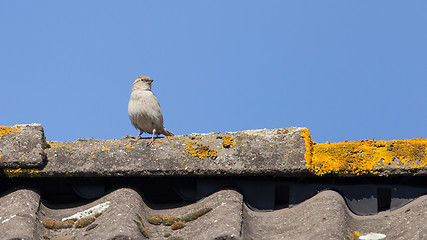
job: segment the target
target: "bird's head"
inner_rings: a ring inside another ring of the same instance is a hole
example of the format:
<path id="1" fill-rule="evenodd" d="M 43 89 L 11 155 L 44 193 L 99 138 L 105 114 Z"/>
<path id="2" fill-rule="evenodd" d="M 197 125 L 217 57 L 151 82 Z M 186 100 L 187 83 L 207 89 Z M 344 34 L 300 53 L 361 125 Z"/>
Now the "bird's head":
<path id="1" fill-rule="evenodd" d="M 141 76 L 137 78 L 136 79 L 133 84 L 132 90 L 151 90 L 151 83 L 155 80 L 153 80 L 149 77 L 145 76 Z"/>

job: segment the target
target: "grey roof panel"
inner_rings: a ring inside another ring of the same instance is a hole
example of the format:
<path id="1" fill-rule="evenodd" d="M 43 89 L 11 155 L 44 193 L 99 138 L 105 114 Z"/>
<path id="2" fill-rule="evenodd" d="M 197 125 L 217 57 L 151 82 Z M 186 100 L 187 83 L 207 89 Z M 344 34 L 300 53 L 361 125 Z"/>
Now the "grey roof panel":
<path id="1" fill-rule="evenodd" d="M 91 203 L 77 207 L 53 209 L 46 207 L 42 203 L 39 209 L 40 197 L 36 192 L 26 189 L 18 190 L 0 198 L 0 230 L 3 239 L 146 239 L 146 235 L 153 239 L 168 239 L 164 236 L 180 237 L 184 239 L 327 239 L 358 239 L 360 235 L 376 234 L 380 236 L 384 235 L 388 239 L 427 239 L 427 214 L 427 196 L 423 196 L 397 210 L 382 212 L 376 215 L 368 216 L 358 216 L 349 211 L 342 196 L 336 192 L 330 190 L 324 191 L 305 201 L 293 207 L 269 212 L 260 212 L 249 209 L 244 203 L 242 195 L 238 192 L 233 190 L 221 190 L 197 202 L 183 206 L 176 205 L 168 206 L 152 205 L 133 189 L 121 188 Z M 200 209 L 210 209 L 188 221 L 183 228 L 174 231 L 171 226 L 149 224 L 147 220 L 151 217 L 160 215 L 165 219 L 173 216 L 183 218 L 189 214 L 196 214 Z M 64 222 L 73 217 L 75 222 L 68 227 L 56 227 L 52 222 L 60 223 Z M 89 218 L 93 219 L 85 224 L 77 226 L 78 219 Z"/>
<path id="2" fill-rule="evenodd" d="M 28 124 L 24 125 L 18 125 L 11 127 L 0 126 L 0 167 L 2 168 L 6 167 L 13 168 L 32 168 L 41 166 L 46 157 L 44 150 L 45 144 L 45 139 L 43 127 L 39 124 Z"/>

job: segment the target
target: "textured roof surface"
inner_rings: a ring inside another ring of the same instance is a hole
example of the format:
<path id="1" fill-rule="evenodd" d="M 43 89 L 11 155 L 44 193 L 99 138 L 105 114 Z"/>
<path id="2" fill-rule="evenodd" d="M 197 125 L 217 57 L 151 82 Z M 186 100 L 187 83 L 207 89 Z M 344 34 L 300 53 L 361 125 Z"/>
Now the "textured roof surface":
<path id="1" fill-rule="evenodd" d="M 45 155 L 44 148 L 45 140 L 43 128 L 40 124 L 30 124 L 28 125 L 19 125 L 11 127 L 0 126 L 0 167 L 10 167 L 14 168 L 21 167 L 36 167 L 42 165 Z"/>
<path id="2" fill-rule="evenodd" d="M 388 176 L 411 175 L 427 175 L 427 139 L 419 139 L 384 141 L 364 141 L 318 144 L 312 141 L 307 128 L 289 128 L 253 130 L 235 132 L 182 135 L 157 139 L 153 145 L 148 146 L 146 138 L 134 143 L 130 138 L 107 140 L 82 139 L 75 141 L 56 142 L 58 141 L 45 142 L 42 125 L 36 124 L 30 125 L 18 125 L 11 127 L 1 127 L 0 150 L 0 168 L 9 168 L 4 171 L 8 176 L 53 176 L 57 177 L 84 176 L 214 176 L 250 175 L 291 176 L 320 176 L 325 175 L 348 176 Z"/>
<path id="3" fill-rule="evenodd" d="M 0 126 L 0 182 L 0 239 L 170 239 L 379 239 L 427 239 L 427 185 L 427 143 L 426 139 L 417 139 L 386 141 L 363 141 L 315 144 L 306 128 L 291 128 L 252 130 L 237 132 L 198 134 L 159 138 L 149 147 L 147 138 L 133 143 L 130 138 L 107 140 L 82 139 L 62 142 L 54 141 L 46 142 L 43 127 L 39 124 Z"/>
<path id="4" fill-rule="evenodd" d="M 382 234 L 389 239 L 425 239 L 427 235 L 427 197 L 422 197 L 395 211 L 386 211 L 374 216 L 356 216 L 347 209 L 344 199 L 335 191 L 324 191 L 294 207 L 270 212 L 256 212 L 248 208 L 243 201 L 243 197 L 239 192 L 232 190 L 221 190 L 195 203 L 183 206 L 163 206 L 149 205 L 142 196 L 132 189 L 121 188 L 91 203 L 74 208 L 58 209 L 51 209 L 43 205 L 37 192 L 27 189 L 18 190 L 0 198 L 0 230 L 3 239 L 148 239 L 217 239 L 359 239 L 358 235 L 362 236 L 372 233 Z M 165 226 L 173 223 L 179 217 L 183 223 L 182 228 L 173 230 L 178 224 L 170 226 Z M 153 219 L 163 219 L 163 223 L 155 226 Z M 65 226 L 64 222 L 74 215 L 74 220 L 69 222 L 69 226 Z M 188 221 L 182 221 L 186 215 Z"/>

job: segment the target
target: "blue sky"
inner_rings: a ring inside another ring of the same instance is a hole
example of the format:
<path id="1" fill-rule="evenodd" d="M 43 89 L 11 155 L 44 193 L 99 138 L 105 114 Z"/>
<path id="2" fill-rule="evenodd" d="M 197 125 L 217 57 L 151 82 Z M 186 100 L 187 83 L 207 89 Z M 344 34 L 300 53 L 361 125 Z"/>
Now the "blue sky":
<path id="1" fill-rule="evenodd" d="M 195 132 L 217 132 L 264 128 L 277 128 L 293 126 L 308 127 L 316 142 L 370 139 L 394 139 L 427 137 L 427 30 L 427 1 L 271 1 L 0 1 L 0 90 L 0 125 L 13 125 L 19 123 L 42 123 L 48 140 L 74 140 L 81 137 L 92 137 L 98 139 L 120 138 L 127 134 L 134 135 L 138 133 L 128 119 L 127 106 L 133 80 L 141 74 L 154 78 L 153 89 L 162 107 L 166 128 L 177 134 L 187 134 Z"/>

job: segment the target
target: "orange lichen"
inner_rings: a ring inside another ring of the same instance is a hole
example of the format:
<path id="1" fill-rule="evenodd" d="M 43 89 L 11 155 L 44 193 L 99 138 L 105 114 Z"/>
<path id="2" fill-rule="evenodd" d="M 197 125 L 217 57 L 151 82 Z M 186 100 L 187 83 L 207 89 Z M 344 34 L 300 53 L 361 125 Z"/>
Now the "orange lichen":
<path id="1" fill-rule="evenodd" d="M 185 151 L 193 156 L 200 158 L 200 159 L 209 158 L 215 159 L 217 156 L 217 151 L 213 149 L 206 145 L 199 144 L 198 145 L 196 141 L 185 141 L 184 143 L 185 147 L 184 149 Z"/>
<path id="2" fill-rule="evenodd" d="M 349 141 L 334 143 L 328 143 L 317 144 L 312 141 L 308 129 L 302 129 L 302 136 L 305 140 L 306 150 L 305 157 L 306 165 L 309 170 L 317 175 L 333 174 L 344 175 L 378 174 L 378 169 L 387 166 L 393 168 L 419 168 L 427 165 L 427 139 L 419 138 L 419 139 L 384 141 L 378 140 Z"/>
<path id="3" fill-rule="evenodd" d="M 235 140 L 235 137 L 230 136 L 223 134 L 216 137 L 223 140 L 222 147 L 224 148 L 228 148 L 235 145 L 237 143 L 232 140 Z"/>
<path id="4" fill-rule="evenodd" d="M 50 219 L 47 219 L 43 221 L 43 225 L 45 228 L 52 229 L 61 229 L 63 226 L 63 222 L 52 219 L 48 218 Z"/>
<path id="5" fill-rule="evenodd" d="M 165 216 L 163 219 L 163 225 L 167 226 L 171 226 L 171 225 L 179 220 L 179 218 L 175 216 L 171 215 L 172 216 Z"/>
<path id="6" fill-rule="evenodd" d="M 306 128 L 305 128 L 301 130 L 301 135 L 305 141 L 306 150 L 305 155 L 306 165 L 309 164 L 309 166 L 312 162 L 312 161 L 313 155 L 312 157 L 313 151 L 313 145 L 317 144 L 316 143 L 312 141 L 311 136 L 308 129 Z"/>
<path id="7" fill-rule="evenodd" d="M 89 216 L 87 217 L 83 217 L 76 221 L 75 224 L 76 228 L 83 228 L 89 225 L 95 221 L 97 219 L 93 216 Z"/>
<path id="8" fill-rule="evenodd" d="M 15 169 L 7 168 L 3 170 L 6 176 L 10 177 L 25 176 L 33 176 L 38 174 L 39 172 L 39 170 L 37 169 L 27 169 L 19 168 Z"/>
<path id="9" fill-rule="evenodd" d="M 162 224 L 163 220 L 163 219 L 162 215 L 155 215 L 150 217 L 147 219 L 147 223 L 148 221 L 149 223 L 154 225 L 158 225 Z"/>
<path id="10" fill-rule="evenodd" d="M 129 149 L 133 149 L 135 148 L 131 145 L 126 145 L 126 148 Z"/>
<path id="11" fill-rule="evenodd" d="M 61 221 L 56 220 L 48 218 L 43 221 L 43 226 L 46 228 L 55 230 L 59 229 L 68 228 L 72 228 L 74 225 L 74 221 L 71 220 Z"/>
<path id="12" fill-rule="evenodd" d="M 102 148 L 103 151 L 108 151 L 110 149 L 108 148 Z"/>
<path id="13" fill-rule="evenodd" d="M 48 143 L 50 147 L 53 148 L 57 148 L 59 147 L 55 144 L 53 144 L 59 142 L 57 141 L 47 141 L 47 145 Z"/>
<path id="14" fill-rule="evenodd" d="M 12 127 L 0 126 L 0 138 L 1 140 L 1 136 L 4 135 L 5 135 L 12 132 L 12 133 L 17 132 L 21 132 L 23 131 L 19 129 L 15 129 L 17 128 L 21 128 L 21 126 L 18 126 L 15 128 Z"/>
<path id="15" fill-rule="evenodd" d="M 62 228 L 71 228 L 73 227 L 75 222 L 72 220 L 66 220 L 62 222 Z"/>
<path id="16" fill-rule="evenodd" d="M 171 229 L 174 230 L 176 230 L 181 229 L 185 227 L 185 223 L 181 221 L 177 221 L 179 222 L 176 222 L 171 225 Z"/>

